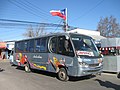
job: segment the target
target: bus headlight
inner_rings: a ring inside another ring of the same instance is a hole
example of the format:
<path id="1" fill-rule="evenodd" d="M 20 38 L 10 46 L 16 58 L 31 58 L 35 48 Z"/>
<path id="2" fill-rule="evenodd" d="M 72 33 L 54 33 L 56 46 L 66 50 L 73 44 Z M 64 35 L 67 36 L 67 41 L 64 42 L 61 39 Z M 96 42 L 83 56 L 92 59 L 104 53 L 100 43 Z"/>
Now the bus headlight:
<path id="1" fill-rule="evenodd" d="M 103 61 L 101 57 L 100 59 L 98 59 L 99 66 L 102 66 L 103 65 Z"/>
<path id="2" fill-rule="evenodd" d="M 101 57 L 99 60 L 98 58 L 98 63 L 102 63 L 103 61 Z"/>
<path id="3" fill-rule="evenodd" d="M 88 64 L 84 62 L 79 62 L 81 68 L 82 67 L 88 67 Z"/>

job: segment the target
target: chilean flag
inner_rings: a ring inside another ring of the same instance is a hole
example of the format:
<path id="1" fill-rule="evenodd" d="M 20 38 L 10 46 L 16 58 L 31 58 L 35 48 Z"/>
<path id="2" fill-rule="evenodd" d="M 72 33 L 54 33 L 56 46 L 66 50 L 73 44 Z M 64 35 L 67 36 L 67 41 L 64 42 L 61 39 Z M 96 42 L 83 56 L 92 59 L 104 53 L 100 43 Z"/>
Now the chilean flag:
<path id="1" fill-rule="evenodd" d="M 64 19 L 65 21 L 66 19 L 66 9 L 62 9 L 64 10 L 52 10 L 49 12 L 53 15 L 51 16 L 58 16 Z"/>

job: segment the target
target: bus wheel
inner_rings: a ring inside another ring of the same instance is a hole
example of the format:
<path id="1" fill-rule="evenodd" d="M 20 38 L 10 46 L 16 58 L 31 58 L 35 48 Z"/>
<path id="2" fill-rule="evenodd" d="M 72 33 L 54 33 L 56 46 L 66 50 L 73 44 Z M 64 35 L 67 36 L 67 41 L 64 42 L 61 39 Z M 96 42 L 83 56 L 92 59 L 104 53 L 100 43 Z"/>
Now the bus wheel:
<path id="1" fill-rule="evenodd" d="M 69 78 L 68 78 L 66 70 L 64 68 L 60 68 L 59 73 L 58 71 L 58 76 L 59 80 L 64 81 L 68 81 Z"/>
<path id="2" fill-rule="evenodd" d="M 29 63 L 27 62 L 25 65 L 25 72 L 29 72 L 28 73 L 31 71 Z"/>
<path id="3" fill-rule="evenodd" d="M 117 75 L 117 78 L 120 78 L 120 71 Z"/>

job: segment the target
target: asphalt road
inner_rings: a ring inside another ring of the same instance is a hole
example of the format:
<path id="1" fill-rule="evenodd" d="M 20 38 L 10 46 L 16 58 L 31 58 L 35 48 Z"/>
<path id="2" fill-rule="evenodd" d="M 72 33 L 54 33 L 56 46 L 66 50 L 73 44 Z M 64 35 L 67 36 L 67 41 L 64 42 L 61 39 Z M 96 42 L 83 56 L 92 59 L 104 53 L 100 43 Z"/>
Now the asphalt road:
<path id="1" fill-rule="evenodd" d="M 56 74 L 52 73 L 48 73 L 36 70 L 30 73 L 26 73 L 23 69 L 24 68 L 18 68 L 15 66 L 11 66 L 8 61 L 0 61 L 0 68 L 4 69 L 2 70 L 4 71 L 0 71 L 0 90 L 120 90 L 120 78 L 119 80 L 116 76 L 116 74 L 103 73 L 102 76 L 92 77 L 89 79 L 85 77 L 77 78 L 70 77 L 70 81 L 64 82 L 60 81 L 56 78 Z"/>

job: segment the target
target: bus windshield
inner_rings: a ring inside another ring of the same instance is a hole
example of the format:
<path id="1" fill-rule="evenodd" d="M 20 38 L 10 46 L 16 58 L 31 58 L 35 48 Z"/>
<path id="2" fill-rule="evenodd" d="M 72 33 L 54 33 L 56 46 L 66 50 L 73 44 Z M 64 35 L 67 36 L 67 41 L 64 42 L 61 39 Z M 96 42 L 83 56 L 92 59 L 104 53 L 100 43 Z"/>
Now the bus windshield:
<path id="1" fill-rule="evenodd" d="M 71 36 L 74 47 L 77 55 L 83 57 L 96 57 L 100 56 L 100 55 L 96 47 L 95 46 L 94 42 L 93 42 L 92 38 L 86 36 L 80 35 L 73 35 Z"/>

